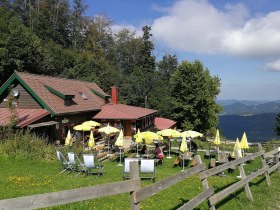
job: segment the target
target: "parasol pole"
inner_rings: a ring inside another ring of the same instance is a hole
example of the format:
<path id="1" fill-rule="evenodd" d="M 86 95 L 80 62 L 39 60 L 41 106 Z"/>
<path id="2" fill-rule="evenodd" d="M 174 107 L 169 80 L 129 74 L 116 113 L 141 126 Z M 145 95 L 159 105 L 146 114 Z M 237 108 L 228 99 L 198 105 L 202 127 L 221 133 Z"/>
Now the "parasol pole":
<path id="1" fill-rule="evenodd" d="M 138 142 L 136 145 L 137 152 L 136 157 L 139 157 L 138 150 Z"/>
<path id="2" fill-rule="evenodd" d="M 119 147 L 120 151 L 120 158 L 118 166 L 123 166 L 121 162 L 121 157 L 122 159 L 121 153 L 121 149 L 123 148 Z"/>
<path id="3" fill-rule="evenodd" d="M 180 171 L 184 171 L 184 164 L 185 166 L 184 162 L 185 156 L 184 154 L 182 155 L 183 161 L 183 169 Z"/>
<path id="4" fill-rule="evenodd" d="M 171 146 L 170 142 L 170 138 L 169 141 L 169 156 L 166 158 L 171 159 L 172 157 L 170 155 Z"/>
<path id="5" fill-rule="evenodd" d="M 83 150 L 84 148 L 84 129 L 83 131 Z"/>

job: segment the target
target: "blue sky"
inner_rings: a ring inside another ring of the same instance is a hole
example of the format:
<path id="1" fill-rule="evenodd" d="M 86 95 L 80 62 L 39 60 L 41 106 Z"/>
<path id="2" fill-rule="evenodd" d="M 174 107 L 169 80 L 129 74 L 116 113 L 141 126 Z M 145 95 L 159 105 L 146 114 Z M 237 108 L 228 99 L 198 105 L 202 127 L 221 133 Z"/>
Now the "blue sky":
<path id="1" fill-rule="evenodd" d="M 140 34 L 142 26 L 149 24 L 152 28 L 153 40 L 156 45 L 155 54 L 158 57 L 167 52 L 176 54 L 180 61 L 183 60 L 193 61 L 195 58 L 201 60 L 206 68 L 210 70 L 211 75 L 217 75 L 221 80 L 221 92 L 217 99 L 275 100 L 280 100 L 280 0 L 230 0 L 226 1 L 220 0 L 85 0 L 88 6 L 87 15 L 92 16 L 100 14 L 107 14 L 114 22 L 112 28 L 116 30 L 122 27 L 128 27 Z"/>

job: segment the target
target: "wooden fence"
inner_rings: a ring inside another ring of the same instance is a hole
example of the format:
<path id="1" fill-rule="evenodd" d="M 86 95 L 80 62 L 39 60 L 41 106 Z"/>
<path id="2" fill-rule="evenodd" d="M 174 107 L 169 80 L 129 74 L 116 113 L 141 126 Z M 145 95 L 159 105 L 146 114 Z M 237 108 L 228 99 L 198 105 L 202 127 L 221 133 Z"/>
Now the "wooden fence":
<path id="1" fill-rule="evenodd" d="M 202 181 L 203 190 L 201 193 L 180 207 L 179 209 L 192 209 L 207 200 L 208 201 L 209 209 L 214 210 L 216 204 L 234 192 L 244 187 L 246 195 L 250 201 L 254 199 L 249 186 L 249 182 L 256 177 L 264 174 L 269 187 L 271 185 L 270 174 L 277 169 L 280 173 L 279 151 L 280 152 L 279 148 L 273 150 L 267 153 L 266 154 L 259 143 L 259 152 L 254 153 L 246 156 L 210 169 L 207 169 L 204 163 L 202 163 L 200 156 L 195 156 L 197 165 L 165 179 L 143 188 L 141 188 L 141 182 L 139 176 L 139 171 L 137 162 L 131 162 L 130 165 L 131 171 L 130 176 L 130 180 L 113 183 L 97 186 L 62 191 L 15 198 L 0 200 L 0 209 L 32 209 L 48 207 L 92 199 L 112 195 L 130 192 L 130 203 L 131 209 L 139 210 L 141 201 L 165 189 L 194 175 L 198 175 Z M 209 186 L 207 178 L 233 167 L 238 167 L 241 177 L 239 181 L 234 183 L 226 188 L 221 190 L 217 189 L 215 190 Z M 253 159 L 260 157 L 262 161 L 262 168 L 249 175 L 246 175 L 242 164 Z M 267 165 L 266 159 L 271 159 L 273 164 Z"/>

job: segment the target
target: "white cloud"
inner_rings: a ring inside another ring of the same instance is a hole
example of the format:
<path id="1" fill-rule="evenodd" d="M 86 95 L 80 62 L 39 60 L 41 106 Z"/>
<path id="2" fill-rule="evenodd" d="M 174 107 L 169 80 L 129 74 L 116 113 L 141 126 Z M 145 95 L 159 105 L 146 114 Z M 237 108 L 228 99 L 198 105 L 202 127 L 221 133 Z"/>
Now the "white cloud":
<path id="1" fill-rule="evenodd" d="M 212 5 L 206 0 L 181 0 L 176 2 L 173 6 L 161 11 L 165 12 L 163 16 L 154 20 L 152 27 L 152 32 L 155 37 L 172 49 L 184 52 L 206 53 L 210 54 L 217 53 L 230 54 L 243 57 L 255 57 L 259 58 L 280 55 L 280 12 L 273 12 L 257 18 L 249 18 L 249 14 L 244 5 L 240 4 L 233 5 L 229 4 L 225 5 L 224 10 L 219 10 Z"/>
<path id="2" fill-rule="evenodd" d="M 275 60 L 277 61 L 271 62 L 266 64 L 265 67 L 267 70 L 276 71 L 280 71 L 280 60 Z"/>
<path id="3" fill-rule="evenodd" d="M 143 33 L 141 29 L 137 28 L 132 25 L 126 24 L 128 25 L 124 24 L 115 24 L 111 26 L 111 29 L 113 33 L 117 33 L 123 29 L 127 29 L 133 32 L 135 32 L 136 36 L 137 36 L 141 37 Z"/>
<path id="4" fill-rule="evenodd" d="M 238 28 L 228 32 L 222 43 L 226 50 L 228 50 L 233 54 L 241 56 L 258 57 L 262 57 L 275 56 L 280 55 L 280 47 L 279 49 L 280 41 L 280 12 L 272 12 L 263 17 L 252 19 L 246 22 L 242 28 Z"/>

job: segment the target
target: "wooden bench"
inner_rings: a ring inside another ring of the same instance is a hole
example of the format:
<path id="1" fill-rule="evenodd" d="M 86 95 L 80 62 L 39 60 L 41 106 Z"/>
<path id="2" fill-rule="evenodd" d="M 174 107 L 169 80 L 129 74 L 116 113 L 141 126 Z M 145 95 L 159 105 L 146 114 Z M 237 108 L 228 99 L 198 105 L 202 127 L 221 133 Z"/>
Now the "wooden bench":
<path id="1" fill-rule="evenodd" d="M 197 165 L 197 163 L 196 158 L 193 158 L 191 163 L 191 167 L 193 167 Z"/>
<path id="2" fill-rule="evenodd" d="M 109 152 L 104 152 L 96 156 L 96 159 L 100 161 L 102 161 L 108 158 L 108 156 L 107 156 Z"/>
<path id="3" fill-rule="evenodd" d="M 180 163 L 182 162 L 182 158 L 179 156 L 174 160 L 173 165 L 173 167 L 177 167 L 179 164 Z"/>

